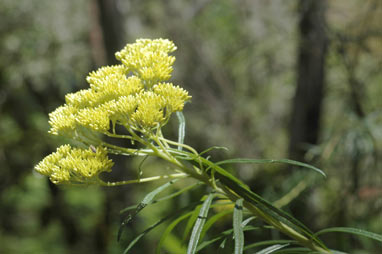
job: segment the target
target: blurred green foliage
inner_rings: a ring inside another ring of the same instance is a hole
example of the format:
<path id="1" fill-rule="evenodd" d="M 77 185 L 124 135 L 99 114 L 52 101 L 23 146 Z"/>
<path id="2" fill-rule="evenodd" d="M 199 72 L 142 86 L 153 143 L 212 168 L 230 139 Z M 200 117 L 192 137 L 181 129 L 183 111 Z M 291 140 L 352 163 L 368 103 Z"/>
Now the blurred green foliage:
<path id="1" fill-rule="evenodd" d="M 48 114 L 64 101 L 64 94 L 86 87 L 85 75 L 97 66 L 94 56 L 95 47 L 92 41 L 97 26 L 93 7 L 97 1 L 0 0 L 0 253 L 120 253 L 132 237 L 173 209 L 185 205 L 203 191 L 198 189 L 171 202 L 155 205 L 155 209 L 143 212 L 125 233 L 121 244 L 116 241 L 119 222 L 119 210 L 137 202 L 158 183 L 112 188 L 54 186 L 31 170 L 34 165 L 64 141 L 48 135 Z M 288 136 L 288 124 L 296 81 L 297 17 L 297 1 L 207 1 L 177 1 L 132 0 L 115 2 L 126 30 L 120 32 L 128 43 L 140 37 L 165 37 L 173 40 L 177 45 L 174 80 L 190 91 L 193 101 L 184 108 L 187 124 L 186 142 L 201 151 L 213 144 L 228 147 L 229 151 L 212 153 L 212 159 L 227 156 L 266 158 L 287 158 Z M 306 158 L 323 169 L 329 175 L 326 181 L 311 180 L 314 187 L 304 189 L 290 205 L 302 203 L 315 212 L 309 217 L 310 227 L 317 229 L 333 226 L 351 226 L 382 233 L 382 167 L 380 162 L 382 142 L 382 40 L 381 27 L 382 7 L 379 0 L 328 1 L 327 14 L 330 46 L 326 64 L 327 75 L 320 143 L 310 148 Z M 279 176 L 280 166 L 235 166 L 236 173 L 257 191 L 272 201 L 277 200 L 307 177 L 300 172 Z M 338 234 L 326 240 L 332 245 L 354 253 L 364 253 L 357 249 L 366 249 L 370 253 L 378 253 L 379 246 L 366 239 L 356 239 Z M 136 176 L 140 160 L 117 160 L 115 171 L 109 178 L 127 178 Z M 140 253 L 152 253 L 152 247 L 162 234 L 160 228 L 143 239 L 137 248 Z M 164 246 L 169 253 L 182 253 L 181 234 L 175 231 Z M 150 160 L 143 163 L 144 174 L 166 169 L 166 165 Z M 223 231 L 231 223 L 228 217 L 208 232 L 211 237 Z M 254 239 L 280 238 L 277 233 L 270 231 L 268 237 L 251 232 L 245 235 Z M 176 139 L 176 118 L 167 131 Z M 207 253 L 216 253 L 216 249 L 209 249 Z"/>

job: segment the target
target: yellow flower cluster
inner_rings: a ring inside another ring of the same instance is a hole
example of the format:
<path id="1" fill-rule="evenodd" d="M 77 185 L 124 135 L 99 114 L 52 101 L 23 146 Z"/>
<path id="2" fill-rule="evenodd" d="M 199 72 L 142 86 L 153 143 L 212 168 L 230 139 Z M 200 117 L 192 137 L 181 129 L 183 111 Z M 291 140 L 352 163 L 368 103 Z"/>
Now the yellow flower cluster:
<path id="1" fill-rule="evenodd" d="M 124 49 L 116 53 L 116 58 L 122 62 L 133 74 L 140 77 L 148 88 L 150 88 L 155 84 L 161 81 L 166 81 L 171 77 L 171 73 L 173 69 L 172 66 L 175 60 L 175 56 L 169 56 L 168 53 L 172 53 L 177 49 L 173 42 L 165 39 L 158 39 L 154 40 L 146 39 L 139 39 L 133 44 L 126 45 Z"/>
<path id="2" fill-rule="evenodd" d="M 165 124 L 172 113 L 183 110 L 184 103 L 191 98 L 185 90 L 170 83 L 162 83 L 170 78 L 175 57 L 167 55 L 176 50 L 176 46 L 171 41 L 163 39 L 150 40 L 146 39 L 140 39 L 133 44 L 129 44 L 121 51 L 116 53 L 116 58 L 121 61 L 121 65 L 103 67 L 92 73 L 86 78 L 91 88 L 66 95 L 66 104 L 58 108 L 49 115 L 51 128 L 50 132 L 57 135 L 72 136 L 75 130 L 80 126 L 103 133 L 109 130 L 111 125 L 120 124 L 141 131 L 150 131 Z"/>
<path id="3" fill-rule="evenodd" d="M 116 124 L 124 126 L 130 131 L 138 131 L 143 134 L 151 135 L 156 129 L 161 127 L 166 123 L 173 112 L 183 110 L 184 104 L 191 98 L 185 90 L 170 83 L 164 83 L 170 78 L 175 57 L 168 54 L 176 50 L 176 46 L 171 41 L 162 39 L 151 40 L 147 39 L 140 39 L 116 53 L 116 58 L 123 63 L 119 65 L 107 66 L 90 73 L 86 79 L 91 87 L 74 93 L 67 94 L 65 98 L 65 104 L 49 114 L 49 122 L 51 126 L 50 133 L 57 135 L 62 135 L 74 138 L 80 136 L 80 141 L 91 139 L 95 136 L 88 133 L 91 131 L 109 134 L 111 126 L 114 128 Z M 100 172 L 110 171 L 113 164 L 108 158 L 106 149 L 98 146 L 97 150 L 73 148 L 69 145 L 65 145 L 58 148 L 56 152 L 43 159 L 35 168 L 40 173 L 49 177 L 53 183 L 94 183 L 99 182 L 98 176 Z"/>
<path id="4" fill-rule="evenodd" d="M 110 172 L 113 162 L 108 159 L 106 149 L 101 147 L 90 149 L 73 148 L 69 145 L 64 145 L 56 149 L 58 150 L 44 158 L 35 168 L 37 172 L 49 177 L 52 182 L 56 184 L 71 183 L 98 183 L 99 181 L 98 175 L 102 172 Z"/>

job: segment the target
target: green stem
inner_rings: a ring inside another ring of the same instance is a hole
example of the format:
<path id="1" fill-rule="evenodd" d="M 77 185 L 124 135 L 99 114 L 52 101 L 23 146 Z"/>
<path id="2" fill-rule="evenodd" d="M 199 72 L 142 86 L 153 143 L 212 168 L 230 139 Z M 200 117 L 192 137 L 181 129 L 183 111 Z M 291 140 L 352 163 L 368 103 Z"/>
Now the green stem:
<path id="1" fill-rule="evenodd" d="M 175 178 L 181 178 L 186 177 L 189 175 L 182 173 L 178 173 L 176 174 L 166 175 L 150 177 L 132 180 L 121 181 L 115 182 L 105 182 L 101 180 L 99 180 L 99 184 L 103 186 L 117 186 L 129 184 L 140 183 L 149 182 L 158 180 L 162 179 Z"/>
<path id="2" fill-rule="evenodd" d="M 180 143 L 170 140 L 166 139 L 163 137 L 159 137 L 160 140 L 164 141 L 164 142 L 175 146 L 182 147 L 188 150 L 192 153 L 197 157 L 200 157 L 200 154 L 193 148 L 192 147 L 185 144 Z M 198 161 L 199 166 L 201 170 L 202 172 L 204 168 L 202 163 L 201 160 L 198 160 Z"/>
<path id="3" fill-rule="evenodd" d="M 159 137 L 159 139 L 164 141 L 169 144 L 176 146 L 180 146 L 187 149 L 188 150 L 197 156 L 199 156 L 199 153 L 193 148 L 192 147 L 185 144 L 180 143 L 170 140 L 167 139 L 163 137 Z"/>
<path id="4" fill-rule="evenodd" d="M 139 149 L 127 148 L 114 145 L 104 142 L 102 142 L 101 145 L 111 149 L 110 152 L 112 152 L 116 154 L 126 155 L 129 156 L 134 155 L 141 156 L 150 155 L 152 154 L 152 150 L 148 149 Z"/>
<path id="5" fill-rule="evenodd" d="M 124 135 L 113 133 L 108 132 L 104 132 L 105 135 L 109 137 L 117 138 L 128 139 L 133 140 L 134 138 L 132 136 L 128 135 Z"/>

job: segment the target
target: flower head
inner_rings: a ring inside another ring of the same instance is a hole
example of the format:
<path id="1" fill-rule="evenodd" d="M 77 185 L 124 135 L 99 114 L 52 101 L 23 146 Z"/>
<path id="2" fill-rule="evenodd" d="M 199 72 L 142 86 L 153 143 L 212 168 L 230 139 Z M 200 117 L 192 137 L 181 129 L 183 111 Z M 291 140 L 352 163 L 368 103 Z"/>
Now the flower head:
<path id="1" fill-rule="evenodd" d="M 124 49 L 116 53 L 116 58 L 119 60 L 132 72 L 143 80 L 148 88 L 151 88 L 156 83 L 168 80 L 171 76 L 172 66 L 175 60 L 175 56 L 170 56 L 167 54 L 176 51 L 176 47 L 172 41 L 165 39 L 157 39 L 153 40 L 147 39 L 139 39 L 133 44 L 126 45 Z"/>
<path id="2" fill-rule="evenodd" d="M 132 114 L 131 119 L 133 124 L 139 128 L 145 130 L 149 130 L 161 126 L 165 123 L 166 119 L 164 112 L 165 105 L 165 99 L 161 96 L 151 91 L 145 91 L 140 94 L 137 98 L 138 106 L 136 111 Z"/>
<path id="3" fill-rule="evenodd" d="M 171 83 L 159 83 L 153 87 L 153 92 L 163 97 L 166 103 L 167 109 L 171 112 L 182 111 L 184 106 L 185 102 L 191 99 L 191 96 L 189 96 L 187 91 L 183 89 L 178 86 L 175 86 Z"/>
<path id="4" fill-rule="evenodd" d="M 70 105 L 65 105 L 59 107 L 54 111 L 49 114 L 49 123 L 51 126 L 50 133 L 57 135 L 61 134 L 62 135 L 67 136 L 72 134 L 76 126 L 76 115 L 78 111 L 78 109 L 77 108 Z"/>
<path id="5" fill-rule="evenodd" d="M 72 148 L 70 145 L 64 145 L 56 149 L 57 151 L 45 157 L 39 164 L 35 166 L 36 171 L 43 175 L 48 176 L 52 182 L 56 184 L 75 183 L 98 183 L 99 179 L 98 177 L 101 172 L 110 172 L 113 162 L 108 159 L 106 149 L 98 146 L 95 150 L 89 149 Z"/>

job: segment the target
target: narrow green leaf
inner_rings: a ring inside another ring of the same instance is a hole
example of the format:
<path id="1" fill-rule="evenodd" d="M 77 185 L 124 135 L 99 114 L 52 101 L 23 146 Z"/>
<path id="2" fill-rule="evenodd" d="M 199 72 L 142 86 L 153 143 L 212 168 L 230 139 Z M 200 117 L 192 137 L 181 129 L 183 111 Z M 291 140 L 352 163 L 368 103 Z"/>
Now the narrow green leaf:
<path id="1" fill-rule="evenodd" d="M 122 214 L 135 209 L 137 208 L 138 204 L 133 204 L 135 205 L 131 205 L 125 208 L 120 211 L 120 214 Z"/>
<path id="2" fill-rule="evenodd" d="M 350 254 L 345 252 L 334 250 L 331 249 L 330 251 L 334 254 Z"/>
<path id="3" fill-rule="evenodd" d="M 206 200 L 204 202 L 200 210 L 198 218 L 195 223 L 190 239 L 188 246 L 187 254 L 192 254 L 196 253 L 196 249 L 199 241 L 200 235 L 207 217 L 210 206 L 214 197 L 214 193 L 210 193 Z"/>
<path id="4" fill-rule="evenodd" d="M 183 235 L 183 241 L 184 241 L 188 238 L 189 234 L 193 227 L 198 217 L 201 208 L 201 204 L 194 209 L 192 216 L 189 219 L 185 228 Z M 210 226 L 211 225 L 207 225 L 208 220 L 205 225 L 201 234 L 200 238 L 201 240 L 204 236 L 205 234 L 205 230 L 206 232 Z M 225 203 L 220 203 L 212 205 L 211 207 L 213 207 L 221 205 L 231 204 L 233 202 L 229 202 Z M 205 196 L 200 200 L 204 201 L 207 197 L 208 196 Z M 221 200 L 219 199 L 214 199 L 217 200 Z M 209 223 L 211 223 L 210 221 Z"/>
<path id="5" fill-rule="evenodd" d="M 313 251 L 310 249 L 303 247 L 294 247 L 292 248 L 280 249 L 273 253 L 282 254 L 315 254 L 320 254 L 317 252 Z"/>
<path id="6" fill-rule="evenodd" d="M 232 209 L 230 209 L 218 213 L 213 216 L 209 219 L 208 219 L 203 228 L 200 239 L 203 239 L 206 233 L 211 227 L 214 223 L 223 217 L 227 215 L 232 213 L 233 212 Z"/>
<path id="7" fill-rule="evenodd" d="M 179 217 L 170 224 L 163 233 L 158 244 L 156 248 L 156 254 L 160 254 L 160 251 L 166 239 L 174 228 L 183 220 L 192 215 L 192 212 L 188 212 Z"/>
<path id="8" fill-rule="evenodd" d="M 225 243 L 226 245 L 227 238 L 225 238 L 221 243 L 219 246 L 219 248 L 224 249 L 225 247 Z"/>
<path id="9" fill-rule="evenodd" d="M 142 209 L 146 206 L 150 204 L 152 204 L 151 203 L 155 197 L 155 196 L 169 187 L 177 181 L 180 179 L 174 179 L 157 188 L 146 195 L 142 201 L 141 200 L 140 206 L 144 206 L 140 209 Z"/>
<path id="10" fill-rule="evenodd" d="M 242 227 L 245 227 L 248 223 L 257 218 L 256 216 L 252 216 L 248 218 L 242 222 Z"/>
<path id="11" fill-rule="evenodd" d="M 194 154 L 188 153 L 177 149 L 169 148 L 168 147 L 168 151 L 172 151 L 171 152 L 177 159 L 184 160 L 185 160 L 191 161 L 196 160 L 194 159 L 198 157 Z"/>
<path id="12" fill-rule="evenodd" d="M 272 253 L 289 245 L 290 244 L 286 244 L 280 245 L 281 244 L 277 244 L 272 246 L 271 246 L 264 249 L 258 252 L 255 253 L 258 254 L 268 254 Z"/>
<path id="13" fill-rule="evenodd" d="M 187 211 L 200 204 L 200 202 L 194 202 L 189 205 L 180 209 L 161 219 L 156 222 L 146 229 L 129 243 L 129 244 L 123 253 L 124 254 L 128 253 L 129 250 L 144 236 L 152 230 L 164 222 L 174 217 L 178 216 L 186 211 Z"/>
<path id="14" fill-rule="evenodd" d="M 233 222 L 234 238 L 235 242 L 234 253 L 237 254 L 242 254 L 243 252 L 244 240 L 244 236 L 242 224 L 243 214 L 243 199 L 238 199 L 235 204 L 233 215 Z"/>
<path id="15" fill-rule="evenodd" d="M 128 215 L 126 219 L 122 222 L 119 228 L 117 236 L 117 240 L 119 241 L 122 235 L 123 230 L 125 226 L 127 226 L 130 221 L 143 209 L 152 202 L 156 195 L 163 191 L 174 183 L 180 179 L 174 179 L 159 187 L 147 194 L 144 198 L 137 206 L 134 212 L 133 213 Z"/>
<path id="16" fill-rule="evenodd" d="M 166 239 L 164 243 L 162 248 L 166 250 L 165 251 L 161 253 L 168 254 L 175 254 L 186 253 L 186 248 L 183 243 L 182 245 L 181 239 L 178 236 L 178 235 L 174 233 L 170 233 Z M 137 253 L 142 253 L 140 252 L 139 252 Z"/>
<path id="17" fill-rule="evenodd" d="M 197 182 L 197 183 L 184 187 L 186 188 L 181 189 L 178 191 L 170 194 L 158 199 L 152 201 L 151 204 L 155 204 L 169 199 L 174 198 L 193 188 L 202 184 L 204 184 L 201 182 Z M 119 212 L 122 214 L 126 212 L 137 208 L 138 205 L 136 204 L 125 208 Z"/>
<path id="18" fill-rule="evenodd" d="M 153 201 L 152 200 L 152 204 L 161 202 L 178 196 L 182 194 L 187 191 L 191 190 L 191 189 L 204 183 L 201 182 L 197 182 L 197 183 L 187 186 L 184 188 L 176 192 L 172 193 L 168 195 Z"/>
<path id="19" fill-rule="evenodd" d="M 292 240 L 266 240 L 268 241 L 263 241 L 250 244 L 245 246 L 244 250 L 246 250 L 261 246 L 267 245 L 284 244 L 292 244 L 297 243 L 296 241 Z"/>
<path id="20" fill-rule="evenodd" d="M 212 150 L 224 150 L 228 151 L 229 149 L 225 147 L 217 146 L 213 146 L 199 153 L 200 156 L 206 153 L 207 153 Z"/>
<path id="21" fill-rule="evenodd" d="M 130 243 L 127 247 L 123 253 L 124 254 L 128 253 L 128 252 L 139 240 L 153 229 L 155 228 L 165 221 L 167 219 L 162 219 L 158 221 L 145 230 L 140 234 L 132 241 Z"/>
<path id="22" fill-rule="evenodd" d="M 319 235 L 327 233 L 336 232 L 340 232 L 352 234 L 366 237 L 377 241 L 382 242 L 382 235 L 371 232 L 364 230 L 355 228 L 343 227 L 332 227 L 334 228 L 330 228 L 324 229 L 316 233 L 316 235 Z"/>
<path id="23" fill-rule="evenodd" d="M 138 167 L 138 172 L 137 179 L 140 180 L 143 173 L 142 167 L 144 163 L 149 156 L 147 154 L 141 161 Z"/>
<path id="24" fill-rule="evenodd" d="M 255 159 L 239 158 L 235 158 L 237 159 L 232 159 L 220 161 L 215 164 L 218 165 L 229 164 L 240 163 L 244 163 L 261 164 L 280 163 L 284 163 L 297 166 L 308 168 L 313 170 L 326 177 L 326 174 L 320 169 L 311 165 L 304 163 L 288 159 Z"/>
<path id="25" fill-rule="evenodd" d="M 201 250 L 209 245 L 214 243 L 227 236 L 228 235 L 230 235 L 233 231 L 233 229 L 225 231 L 218 236 L 210 240 L 202 242 L 198 247 L 197 250 L 197 252 Z"/>
<path id="26" fill-rule="evenodd" d="M 186 124 L 184 115 L 183 114 L 183 113 L 178 111 L 177 113 L 176 111 L 176 115 L 177 117 L 179 122 L 178 135 L 178 143 L 183 144 L 184 142 L 185 132 L 185 128 Z M 182 150 L 182 146 L 178 146 L 178 150 Z"/>
<path id="27" fill-rule="evenodd" d="M 315 251 L 311 251 L 313 250 L 303 247 L 292 247 L 290 248 L 280 249 L 273 253 L 276 254 L 319 254 L 322 252 Z M 329 249 L 330 253 L 335 254 L 350 254 L 348 253 L 347 253 L 331 249 Z"/>
<path id="28" fill-rule="evenodd" d="M 233 233 L 233 229 L 229 229 L 219 234 L 219 235 L 212 239 L 207 241 L 202 242 L 199 246 L 198 245 L 197 252 L 198 252 L 209 245 L 214 243 L 219 240 L 232 234 Z M 247 226 L 243 228 L 244 233 L 246 231 L 250 231 L 260 229 L 259 227 Z"/>
<path id="29" fill-rule="evenodd" d="M 192 213 L 191 217 L 189 219 L 183 232 L 183 236 L 182 241 L 185 242 L 189 235 L 198 217 L 198 215 L 202 206 L 203 205 L 198 205 L 200 206 L 195 207 L 194 211 Z M 203 199 L 202 200 L 203 202 Z"/>

